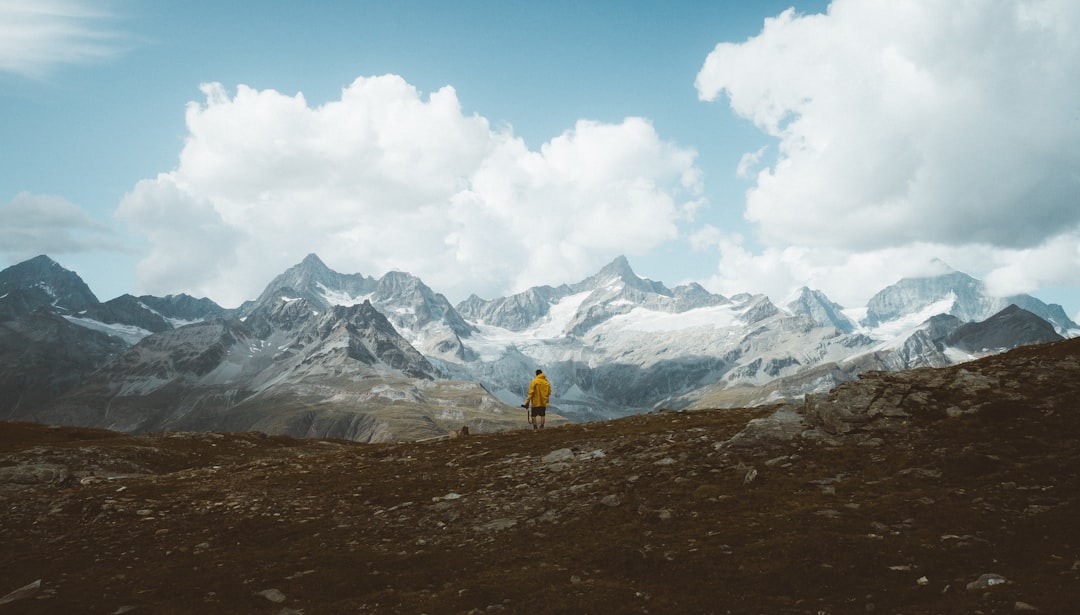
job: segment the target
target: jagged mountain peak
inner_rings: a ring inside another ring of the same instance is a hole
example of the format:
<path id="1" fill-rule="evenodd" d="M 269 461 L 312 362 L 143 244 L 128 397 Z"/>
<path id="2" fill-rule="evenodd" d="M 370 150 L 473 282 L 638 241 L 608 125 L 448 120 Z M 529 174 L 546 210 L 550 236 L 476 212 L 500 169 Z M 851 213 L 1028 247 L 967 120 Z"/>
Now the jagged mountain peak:
<path id="1" fill-rule="evenodd" d="M 27 291 L 32 296 L 24 297 L 29 305 L 36 307 L 49 307 L 61 312 L 74 313 L 89 306 L 98 304 L 99 300 L 81 278 L 76 273 L 65 268 L 46 255 L 41 255 L 0 270 L 0 295 L 18 291 Z"/>
<path id="2" fill-rule="evenodd" d="M 378 281 L 377 290 L 384 293 L 415 292 L 417 291 L 434 294 L 434 292 L 419 278 L 409 273 L 400 271 L 390 271 L 383 275 Z"/>
<path id="3" fill-rule="evenodd" d="M 342 274 L 330 269 L 316 254 L 310 253 L 300 262 L 274 278 L 256 301 L 255 305 L 275 300 L 283 289 L 290 289 L 295 295 L 303 298 L 322 309 L 326 309 L 333 305 L 350 305 L 359 302 L 361 296 L 371 292 L 376 283 L 375 279 L 358 274 Z"/>
<path id="4" fill-rule="evenodd" d="M 318 267 L 328 269 L 328 268 L 318 255 L 315 253 L 309 253 L 300 263 L 301 266 L 310 267 Z"/>
<path id="5" fill-rule="evenodd" d="M 623 254 L 615 258 L 607 265 L 602 268 L 598 274 L 600 276 L 616 276 L 625 279 L 633 279 L 638 277 L 634 272 L 631 267 L 628 260 Z"/>
<path id="6" fill-rule="evenodd" d="M 324 278 L 340 274 L 330 268 L 314 253 L 310 253 L 299 263 L 286 270 L 283 275 L 284 275 L 294 282 L 294 288 L 305 286 L 314 282 L 322 281 Z M 300 281 L 300 285 L 295 283 Z"/>
<path id="7" fill-rule="evenodd" d="M 671 297 L 672 292 L 661 283 L 639 277 L 633 270 L 625 256 L 620 255 L 594 275 L 573 286 L 575 291 L 588 290 L 604 290 L 617 292 L 625 288 L 630 288 Z"/>
<path id="8" fill-rule="evenodd" d="M 13 266 L 13 268 L 19 268 L 28 271 L 39 273 L 47 272 L 51 270 L 64 269 L 60 264 L 48 256 L 43 254 L 29 259 Z"/>
<path id="9" fill-rule="evenodd" d="M 818 325 L 831 326 L 845 333 L 851 333 L 855 328 L 854 323 L 843 314 L 843 306 L 831 301 L 824 292 L 803 286 L 795 294 L 785 305 L 786 309 L 793 314 L 806 316 Z"/>

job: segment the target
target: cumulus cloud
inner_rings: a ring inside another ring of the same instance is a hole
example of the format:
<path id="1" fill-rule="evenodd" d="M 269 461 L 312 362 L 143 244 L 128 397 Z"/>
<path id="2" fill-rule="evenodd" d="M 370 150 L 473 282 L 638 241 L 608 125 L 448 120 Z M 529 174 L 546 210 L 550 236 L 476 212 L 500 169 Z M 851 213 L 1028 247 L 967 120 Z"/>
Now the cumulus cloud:
<path id="1" fill-rule="evenodd" d="M 115 236 L 110 228 L 93 220 L 83 209 L 61 197 L 52 195 L 37 195 L 23 191 L 6 203 L 0 205 L 0 252 L 12 260 L 18 261 L 44 253 L 63 254 L 104 251 L 109 252 L 122 252 L 129 251 Z"/>
<path id="2" fill-rule="evenodd" d="M 925 263 L 932 257 L 977 263 L 973 274 L 987 276 L 997 289 L 1032 287 L 1045 280 L 1080 284 L 1074 253 L 1064 249 L 1080 236 L 1080 106 L 1080 37 L 1080 4 L 1067 0 L 834 0 L 825 15 L 799 15 L 791 10 L 766 21 L 760 34 L 743 43 L 721 43 L 708 55 L 697 77 L 698 96 L 707 102 L 725 98 L 734 112 L 777 140 L 774 150 L 747 154 L 742 172 L 758 164 L 744 214 L 755 225 L 765 248 L 757 254 L 730 244 L 715 243 L 724 253 L 721 270 L 734 259 L 763 273 L 794 268 L 793 252 L 817 265 L 846 261 L 880 262 L 879 279 L 901 271 L 908 263 L 893 259 L 905 254 Z M 1070 265 L 1043 261 L 1043 257 L 1065 258 Z"/>
<path id="3" fill-rule="evenodd" d="M 115 16 L 102 8 L 103 2 L 87 0 L 0 0 L 0 71 L 33 78 L 41 77 L 57 65 L 82 63 L 111 57 L 123 51 L 125 36 L 108 26 Z"/>
<path id="4" fill-rule="evenodd" d="M 139 284 L 149 292 L 190 292 L 233 305 L 257 295 L 272 277 L 314 251 L 336 270 L 377 276 L 392 269 L 408 271 L 456 300 L 471 292 L 491 297 L 558 280 L 581 279 L 618 254 L 639 254 L 675 238 L 701 201 L 702 184 L 694 153 L 662 140 L 647 120 L 631 117 L 617 124 L 582 121 L 533 152 L 508 129 L 493 129 L 484 117 L 463 114 L 455 90 L 447 86 L 425 97 L 399 76 L 360 77 L 342 91 L 340 99 L 314 107 L 302 96 L 240 86 L 231 94 L 220 84 L 203 85 L 204 101 L 189 103 L 186 113 L 188 135 L 176 169 L 139 182 L 120 204 L 116 215 L 149 240 L 151 250 L 138 266 Z"/>
<path id="5" fill-rule="evenodd" d="M 857 252 L 832 248 L 813 248 L 801 246 L 768 247 L 756 252 L 747 247 L 742 237 L 710 229 L 698 237 L 701 246 L 716 249 L 721 254 L 717 273 L 703 282 L 706 286 L 726 295 L 742 292 L 762 293 L 782 302 L 796 289 L 805 286 L 825 292 L 832 300 L 850 308 L 863 307 L 872 295 L 903 278 L 931 276 L 957 270 L 983 278 L 991 295 L 1004 296 L 1032 292 L 1040 288 L 1074 282 L 1076 268 L 1080 266 L 1080 254 L 1074 246 L 1077 236 L 1054 241 L 1057 250 L 1004 250 L 990 246 L 950 246 L 917 242 L 906 245 Z M 1045 258 L 1061 259 L 1055 267 L 1045 269 L 1046 274 L 1036 278 L 1025 267 L 1032 259 Z"/>

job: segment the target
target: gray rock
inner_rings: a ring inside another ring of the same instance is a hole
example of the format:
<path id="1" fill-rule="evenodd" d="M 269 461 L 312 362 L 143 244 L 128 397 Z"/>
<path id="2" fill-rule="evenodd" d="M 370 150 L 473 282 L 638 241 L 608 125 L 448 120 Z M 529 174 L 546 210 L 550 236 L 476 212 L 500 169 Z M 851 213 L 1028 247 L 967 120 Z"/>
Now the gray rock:
<path id="1" fill-rule="evenodd" d="M 42 581 L 39 579 L 31 583 L 17 589 L 0 598 L 0 605 L 7 604 L 34 596 L 40 589 Z"/>
<path id="2" fill-rule="evenodd" d="M 286 600 L 286 596 L 279 590 L 274 588 L 258 591 L 256 594 L 274 603 L 280 604 Z"/>
<path id="3" fill-rule="evenodd" d="M 544 456 L 541 460 L 544 463 L 554 463 L 564 461 L 572 460 L 575 456 L 572 450 L 568 448 L 564 448 L 562 449 L 558 449 Z"/>
<path id="4" fill-rule="evenodd" d="M 69 470 L 64 466 L 54 464 L 42 463 L 40 464 L 26 464 L 0 468 L 0 487 L 5 487 L 17 489 L 39 486 L 55 486 L 65 481 L 69 476 Z"/>
<path id="5" fill-rule="evenodd" d="M 1007 579 L 999 574 L 988 573 L 980 576 L 977 580 L 967 584 L 966 589 L 969 591 L 976 591 L 986 589 L 998 585 L 1006 583 Z"/>
<path id="6" fill-rule="evenodd" d="M 511 528 L 517 525 L 517 521 L 509 518 L 499 518 L 477 526 L 473 529 L 480 532 L 493 532 Z"/>

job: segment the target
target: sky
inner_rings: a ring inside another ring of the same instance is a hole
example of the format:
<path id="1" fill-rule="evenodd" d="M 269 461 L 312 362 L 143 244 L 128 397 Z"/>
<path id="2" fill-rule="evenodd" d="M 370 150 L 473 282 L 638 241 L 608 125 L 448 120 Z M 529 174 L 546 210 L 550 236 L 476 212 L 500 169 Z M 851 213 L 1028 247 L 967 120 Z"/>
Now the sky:
<path id="1" fill-rule="evenodd" d="M 257 296 L 273 277 L 313 252 L 338 272 L 378 277 L 391 270 L 410 272 L 455 303 L 474 293 L 487 300 L 536 286 L 578 282 L 624 254 L 638 275 L 674 286 L 695 281 L 717 294 L 764 293 L 780 303 L 802 285 L 817 289 L 845 307 L 861 307 L 874 293 L 902 278 L 940 273 L 943 264 L 982 279 L 994 294 L 1032 293 L 1080 320 L 1080 26 L 1080 3 L 1073 0 L 544 1 L 321 1 L 0 0 L 0 268 L 44 253 L 83 277 L 102 301 L 120 295 L 187 293 L 232 307 Z"/>

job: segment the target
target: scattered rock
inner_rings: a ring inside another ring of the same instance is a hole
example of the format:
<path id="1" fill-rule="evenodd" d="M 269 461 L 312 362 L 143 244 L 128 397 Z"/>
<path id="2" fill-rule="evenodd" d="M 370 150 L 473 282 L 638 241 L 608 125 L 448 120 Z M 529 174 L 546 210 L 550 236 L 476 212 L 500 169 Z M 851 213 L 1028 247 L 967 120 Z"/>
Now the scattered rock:
<path id="1" fill-rule="evenodd" d="M 743 484 L 748 485 L 754 482 L 758 476 L 758 472 L 756 468 L 750 467 L 746 472 L 743 477 Z"/>
<path id="2" fill-rule="evenodd" d="M 574 459 L 575 456 L 572 450 L 568 448 L 562 448 L 551 452 L 544 456 L 541 460 L 544 463 L 550 464 Z"/>
<path id="3" fill-rule="evenodd" d="M 46 463 L 26 464 L 0 468 L 0 487 L 10 489 L 17 489 L 42 486 L 55 486 L 64 482 L 70 476 L 67 467 L 61 465 Z"/>
<path id="4" fill-rule="evenodd" d="M 998 585 L 1006 583 L 1007 579 L 1000 575 L 991 573 L 980 575 L 977 580 L 967 584 L 966 589 L 969 591 L 976 591 L 986 589 Z"/>
<path id="5" fill-rule="evenodd" d="M 603 450 L 599 449 L 591 451 L 577 455 L 577 460 L 582 461 L 604 458 L 605 454 Z"/>
<path id="6" fill-rule="evenodd" d="M 258 591 L 256 595 L 260 596 L 274 603 L 280 604 L 286 600 L 286 596 L 282 592 L 274 588 Z"/>
<path id="7" fill-rule="evenodd" d="M 515 519 L 505 518 L 499 518 L 477 526 L 473 529 L 480 532 L 493 532 L 508 529 L 517 525 L 517 521 Z"/>
<path id="8" fill-rule="evenodd" d="M 40 589 L 43 580 L 39 579 L 31 583 L 17 589 L 0 598 L 0 605 L 6 604 L 33 597 Z"/>

